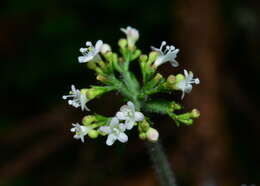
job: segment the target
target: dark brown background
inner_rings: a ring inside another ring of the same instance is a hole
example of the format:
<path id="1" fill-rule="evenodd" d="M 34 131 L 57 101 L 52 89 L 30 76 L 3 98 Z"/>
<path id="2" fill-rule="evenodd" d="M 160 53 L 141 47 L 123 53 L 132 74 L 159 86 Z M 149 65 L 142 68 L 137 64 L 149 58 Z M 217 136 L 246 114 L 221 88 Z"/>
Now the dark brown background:
<path id="1" fill-rule="evenodd" d="M 201 85 L 194 87 L 193 92 L 185 97 L 184 102 L 187 111 L 195 107 L 201 111 L 201 118 L 191 127 L 176 127 L 171 120 L 163 116 L 157 116 L 153 118 L 160 133 L 162 142 L 168 155 L 180 186 L 238 186 L 242 184 L 260 184 L 259 116 L 260 70 L 259 48 L 260 44 L 259 1 L 233 0 L 226 1 L 208 0 L 160 0 L 126 1 L 118 0 L 72 1 L 50 0 L 43 1 L 23 0 L 5 0 L 1 2 L 0 23 L 0 47 L 1 61 L 0 65 L 1 93 L 0 146 L 0 185 L 7 186 L 55 185 L 70 186 L 96 185 L 101 186 L 119 185 L 130 186 L 153 186 L 157 184 L 150 161 L 142 141 L 137 138 L 137 133 L 133 132 L 128 143 L 124 145 L 118 143 L 112 147 L 105 146 L 104 139 L 88 140 L 83 144 L 73 139 L 69 131 L 72 122 L 78 122 L 85 115 L 78 110 L 68 106 L 60 97 L 69 90 L 72 83 L 80 87 L 86 87 L 95 81 L 95 75 L 83 65 L 77 63 L 78 50 L 88 40 L 95 41 L 100 39 L 111 44 L 116 50 L 118 39 L 124 35 L 118 29 L 130 25 L 138 28 L 141 35 L 138 46 L 148 53 L 150 45 L 159 46 L 161 41 L 165 40 L 173 44 L 181 50 L 178 60 L 181 64 L 181 68 L 173 69 L 168 64 L 159 69 L 164 75 L 180 72 L 185 68 L 192 70 L 201 80 Z M 121 104 L 117 99 L 118 95 L 111 94 L 89 104 L 93 111 L 109 116 L 114 114 Z M 178 100 L 179 94 L 173 98 Z"/>

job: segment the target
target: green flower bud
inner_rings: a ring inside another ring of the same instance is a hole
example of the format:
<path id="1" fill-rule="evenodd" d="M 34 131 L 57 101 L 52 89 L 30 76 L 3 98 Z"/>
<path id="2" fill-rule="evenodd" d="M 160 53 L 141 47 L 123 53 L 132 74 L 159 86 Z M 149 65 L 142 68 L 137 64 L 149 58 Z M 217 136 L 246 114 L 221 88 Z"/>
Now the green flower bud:
<path id="1" fill-rule="evenodd" d="M 172 102 L 170 106 L 173 110 L 178 110 L 182 109 L 182 106 L 181 105 L 176 103 L 177 102 Z"/>
<path id="2" fill-rule="evenodd" d="M 141 55 L 139 59 L 140 59 L 140 62 L 146 62 L 148 58 L 148 56 L 146 55 Z"/>
<path id="3" fill-rule="evenodd" d="M 145 140 L 147 137 L 146 133 L 142 132 L 144 133 L 140 133 L 139 136 L 139 137 L 141 140 Z"/>
<path id="4" fill-rule="evenodd" d="M 157 53 L 159 52 L 152 51 L 151 53 L 150 51 L 148 62 L 148 64 L 152 64 L 157 58 L 159 54 Z"/>
<path id="5" fill-rule="evenodd" d="M 126 48 L 127 46 L 127 40 L 125 39 L 120 39 L 118 43 L 118 44 L 120 47 L 121 48 Z"/>
<path id="6" fill-rule="evenodd" d="M 149 128 L 147 132 L 146 131 L 147 140 L 151 142 L 157 142 L 159 137 L 159 133 L 156 129 L 152 128 Z"/>
<path id="7" fill-rule="evenodd" d="M 176 77 L 174 75 L 170 75 L 169 77 L 168 75 L 167 82 L 167 83 L 172 84 L 174 84 L 176 81 Z"/>
<path id="8" fill-rule="evenodd" d="M 98 75 L 96 78 L 97 80 L 104 83 L 107 82 L 107 78 L 106 77 L 102 75 Z"/>
<path id="9" fill-rule="evenodd" d="M 97 138 L 99 134 L 98 131 L 94 130 L 90 130 L 88 133 L 88 136 L 93 139 Z"/>
<path id="10" fill-rule="evenodd" d="M 200 114 L 199 110 L 195 109 L 194 108 L 191 112 L 191 117 L 193 118 L 197 118 L 201 115 Z"/>
<path id="11" fill-rule="evenodd" d="M 88 115 L 84 117 L 83 116 L 82 123 L 82 124 L 86 126 L 92 124 L 95 120 L 96 122 L 96 117 L 93 115 Z"/>
<path id="12" fill-rule="evenodd" d="M 176 83 L 177 83 L 185 79 L 185 76 L 182 74 L 177 74 L 176 77 Z"/>
<path id="13" fill-rule="evenodd" d="M 143 132 L 145 132 L 150 128 L 150 124 L 145 120 L 143 120 L 143 121 L 139 123 L 139 130 Z"/>

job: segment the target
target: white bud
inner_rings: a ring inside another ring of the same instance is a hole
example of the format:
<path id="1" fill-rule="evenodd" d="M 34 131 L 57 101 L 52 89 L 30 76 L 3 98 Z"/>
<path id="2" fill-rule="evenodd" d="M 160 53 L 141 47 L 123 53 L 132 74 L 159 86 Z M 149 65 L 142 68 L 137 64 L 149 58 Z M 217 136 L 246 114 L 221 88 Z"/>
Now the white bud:
<path id="1" fill-rule="evenodd" d="M 101 46 L 101 52 L 102 54 L 106 54 L 106 53 L 111 51 L 111 49 L 110 45 L 109 45 L 105 43 Z"/>
<path id="2" fill-rule="evenodd" d="M 159 132 L 155 129 L 153 128 L 149 128 L 147 132 L 146 133 L 148 141 L 154 142 L 158 141 L 159 136 Z"/>

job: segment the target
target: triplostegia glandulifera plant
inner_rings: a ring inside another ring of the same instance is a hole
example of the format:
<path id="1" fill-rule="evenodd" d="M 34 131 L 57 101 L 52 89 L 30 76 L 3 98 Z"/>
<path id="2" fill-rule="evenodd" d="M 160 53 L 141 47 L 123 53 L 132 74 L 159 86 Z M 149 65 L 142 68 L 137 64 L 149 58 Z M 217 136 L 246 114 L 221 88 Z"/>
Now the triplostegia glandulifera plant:
<path id="1" fill-rule="evenodd" d="M 71 90 L 68 95 L 64 95 L 63 99 L 68 100 L 68 104 L 74 107 L 79 108 L 83 111 L 91 111 L 92 108 L 87 107 L 87 103 L 107 93 L 113 91 L 118 92 L 123 96 L 126 102 L 113 116 L 109 117 L 97 114 L 88 115 L 83 118 L 81 123 L 72 124 L 71 132 L 74 132 L 74 139 L 80 139 L 83 143 L 87 136 L 93 139 L 102 136 L 106 137 L 106 145 L 111 146 L 117 141 L 125 144 L 128 140 L 128 134 L 133 130 L 138 129 L 140 140 L 147 140 L 147 146 L 155 165 L 160 181 L 162 185 L 175 185 L 175 181 L 167 160 L 158 142 L 159 137 L 159 133 L 156 129 L 157 123 L 153 123 L 146 113 L 158 113 L 167 115 L 174 120 L 177 126 L 183 125 L 192 125 L 194 119 L 199 117 L 200 113 L 197 109 L 182 114 L 178 114 L 182 108 L 181 104 L 173 100 L 153 99 L 152 95 L 160 93 L 175 93 L 179 91 L 182 93 L 181 98 L 184 98 L 185 93 L 190 93 L 194 84 L 200 84 L 199 78 L 194 78 L 191 71 L 184 70 L 184 74 L 180 73 L 175 75 L 171 75 L 166 78 L 161 75 L 158 71 L 161 65 L 169 62 L 173 68 L 180 65 L 176 60 L 179 50 L 172 45 L 168 45 L 164 40 L 159 48 L 151 46 L 151 51 L 147 56 L 135 45 L 139 38 L 139 31 L 129 26 L 126 28 L 120 29 L 126 36 L 126 38 L 120 39 L 118 43 L 119 47 L 119 54 L 112 50 L 110 46 L 101 40 L 94 43 L 87 41 L 84 47 L 79 50 L 82 55 L 78 57 L 78 63 L 85 63 L 88 68 L 96 72 L 96 79 L 104 85 L 91 85 L 87 88 L 78 89 L 73 85 L 71 85 Z M 138 81 L 135 74 L 131 72 L 129 66 L 133 63 L 139 63 L 142 80 Z"/>

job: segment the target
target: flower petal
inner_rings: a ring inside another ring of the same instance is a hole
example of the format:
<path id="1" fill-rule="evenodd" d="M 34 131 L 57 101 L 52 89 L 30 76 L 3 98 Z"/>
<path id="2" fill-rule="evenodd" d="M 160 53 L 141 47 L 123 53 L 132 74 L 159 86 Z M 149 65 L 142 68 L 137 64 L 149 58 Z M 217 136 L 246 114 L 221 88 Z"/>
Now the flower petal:
<path id="1" fill-rule="evenodd" d="M 89 61 L 93 59 L 95 57 L 91 55 L 87 55 L 85 56 L 79 56 L 78 59 L 79 63 L 84 63 Z"/>
<path id="2" fill-rule="evenodd" d="M 135 111 L 135 105 L 130 101 L 128 101 L 127 104 L 129 108 L 133 111 Z"/>
<path id="3" fill-rule="evenodd" d="M 128 140 L 128 136 L 124 133 L 123 132 L 118 135 L 118 140 L 123 143 L 127 142 Z"/>
<path id="4" fill-rule="evenodd" d="M 111 133 L 111 130 L 109 126 L 102 126 L 99 128 L 99 132 L 100 131 L 104 133 L 108 133 L 107 134 Z"/>
<path id="5" fill-rule="evenodd" d="M 127 119 L 126 115 L 122 112 L 118 112 L 117 111 L 116 116 L 119 120 L 126 120 Z"/>
<path id="6" fill-rule="evenodd" d="M 103 41 L 102 40 L 98 40 L 95 45 L 95 50 L 97 50 L 97 54 L 99 52 L 103 44 Z"/>
<path id="7" fill-rule="evenodd" d="M 109 146 L 113 145 L 113 144 L 117 138 L 116 137 L 114 134 L 109 134 L 106 141 L 106 144 Z"/>
<path id="8" fill-rule="evenodd" d="M 134 125 L 134 121 L 126 121 L 125 124 L 127 130 L 131 130 L 132 129 Z"/>
<path id="9" fill-rule="evenodd" d="M 136 112 L 134 113 L 135 117 L 135 121 L 140 121 L 144 120 L 144 115 L 140 112 Z"/>
<path id="10" fill-rule="evenodd" d="M 119 123 L 119 119 L 118 121 L 117 117 L 113 117 L 110 122 L 110 127 L 113 127 Z"/>

